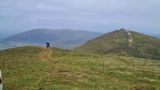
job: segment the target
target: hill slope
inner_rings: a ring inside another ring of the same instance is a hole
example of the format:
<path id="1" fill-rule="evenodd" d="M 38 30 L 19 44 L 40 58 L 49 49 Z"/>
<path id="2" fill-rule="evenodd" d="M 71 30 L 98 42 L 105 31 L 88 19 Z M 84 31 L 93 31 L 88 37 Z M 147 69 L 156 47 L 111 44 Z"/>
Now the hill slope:
<path id="1" fill-rule="evenodd" d="M 120 29 L 103 35 L 96 38 L 88 41 L 88 42 L 81 46 L 76 48 L 76 50 L 82 51 L 85 52 L 91 52 L 104 54 L 111 53 L 123 55 L 139 57 L 144 58 L 156 59 L 160 59 L 160 39 L 155 38 L 147 35 L 131 31 L 128 31 L 124 29 Z"/>
<path id="2" fill-rule="evenodd" d="M 78 30 L 71 30 L 67 29 L 61 30 L 43 29 L 34 29 L 29 31 L 28 31 L 12 36 L 9 37 L 4 39 L 4 41 L 20 42 L 23 43 L 40 44 L 45 44 L 46 41 L 50 41 L 54 46 L 64 48 L 68 48 L 77 46 L 82 44 L 89 40 L 98 36 L 102 34 L 99 33 L 86 31 Z"/>
<path id="3" fill-rule="evenodd" d="M 136 90 L 136 88 L 142 90 L 159 90 L 160 88 L 160 61 L 156 61 L 134 58 L 123 57 L 113 56 L 107 56 L 92 54 L 85 54 L 66 50 L 53 48 L 48 50 L 44 48 L 40 47 L 23 47 L 21 48 L 17 48 L 0 51 L 0 68 L 3 72 L 3 82 L 5 90 Z"/>

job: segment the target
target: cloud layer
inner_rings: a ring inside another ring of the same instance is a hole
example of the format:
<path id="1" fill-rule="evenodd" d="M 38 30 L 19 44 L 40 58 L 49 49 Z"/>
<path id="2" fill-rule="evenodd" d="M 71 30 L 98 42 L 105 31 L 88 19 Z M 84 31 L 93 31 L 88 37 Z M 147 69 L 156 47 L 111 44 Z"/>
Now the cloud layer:
<path id="1" fill-rule="evenodd" d="M 3 31 L 22 31 L 31 29 L 36 28 L 65 28 L 84 29 L 92 31 L 105 32 L 116 29 L 121 27 L 125 28 L 142 32 L 147 32 L 160 33 L 160 26 L 160 0 L 1 0 L 0 7 L 0 30 Z"/>

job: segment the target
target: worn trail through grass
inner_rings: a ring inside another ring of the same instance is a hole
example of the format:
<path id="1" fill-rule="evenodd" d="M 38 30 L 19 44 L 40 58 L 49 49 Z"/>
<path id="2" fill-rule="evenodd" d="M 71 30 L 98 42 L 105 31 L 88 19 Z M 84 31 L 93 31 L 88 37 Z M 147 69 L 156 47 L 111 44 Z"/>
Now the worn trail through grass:
<path id="1" fill-rule="evenodd" d="M 52 59 L 52 50 L 50 49 L 43 48 L 43 49 L 39 54 L 38 58 L 41 60 L 43 60 L 52 61 L 53 57 Z"/>
<path id="2" fill-rule="evenodd" d="M 40 79 L 38 82 L 38 84 L 39 86 L 41 82 L 42 83 L 44 80 L 45 79 L 53 73 L 54 73 L 55 69 L 55 62 L 53 57 L 52 56 L 53 53 L 51 49 L 43 48 L 42 47 L 42 51 L 38 54 L 38 59 L 43 61 L 47 61 L 52 64 L 53 68 L 53 70 L 49 72 L 47 73 L 49 74 L 47 74 L 41 78 Z M 38 87 L 39 89 L 39 90 L 43 88 Z"/>
<path id="3" fill-rule="evenodd" d="M 38 58 L 38 59 L 43 61 L 47 61 L 55 67 L 58 62 L 56 58 L 53 57 L 53 50 L 52 49 L 42 48 L 42 51 L 39 53 Z"/>

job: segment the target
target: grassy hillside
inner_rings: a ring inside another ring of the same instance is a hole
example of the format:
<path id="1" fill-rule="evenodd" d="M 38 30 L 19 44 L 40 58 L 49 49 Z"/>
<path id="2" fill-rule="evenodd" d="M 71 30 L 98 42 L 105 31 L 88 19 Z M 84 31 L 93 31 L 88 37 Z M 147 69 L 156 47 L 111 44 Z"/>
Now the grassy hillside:
<path id="1" fill-rule="evenodd" d="M 75 52 L 67 50 L 59 49 L 55 48 L 47 50 L 47 49 L 40 47 L 24 47 L 20 48 L 16 48 L 0 51 L 0 68 L 3 72 L 4 88 L 6 90 L 136 90 L 136 88 L 142 90 L 160 90 L 160 61 L 153 61 L 151 60 L 134 58 L 111 55 L 107 55 L 87 54 Z"/>
<path id="2" fill-rule="evenodd" d="M 124 29 L 120 29 L 103 35 L 96 38 L 88 41 L 88 42 L 83 45 L 76 48 L 74 49 L 83 52 L 88 52 L 104 54 L 112 53 L 113 54 L 117 54 L 125 56 L 132 56 L 140 58 L 156 59 L 160 60 L 160 39 L 150 36 L 141 33 L 130 31 L 128 31 Z"/>

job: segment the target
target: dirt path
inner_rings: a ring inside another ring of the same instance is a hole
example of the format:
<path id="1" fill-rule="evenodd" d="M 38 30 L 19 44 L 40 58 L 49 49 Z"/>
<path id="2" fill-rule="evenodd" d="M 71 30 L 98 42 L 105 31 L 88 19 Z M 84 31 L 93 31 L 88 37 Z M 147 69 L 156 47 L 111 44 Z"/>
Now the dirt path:
<path id="1" fill-rule="evenodd" d="M 133 40 L 132 35 L 129 31 L 126 30 L 126 32 L 128 36 L 128 43 L 129 47 L 132 47 Z"/>
<path id="2" fill-rule="evenodd" d="M 45 48 L 39 53 L 38 57 L 40 60 L 52 62 L 53 61 L 52 54 L 52 50 L 51 49 L 47 49 Z"/>
<path id="3" fill-rule="evenodd" d="M 42 89 L 41 88 L 40 83 L 44 81 L 43 80 L 47 78 L 47 77 L 53 73 L 54 73 L 55 69 L 54 68 L 55 64 L 54 63 L 54 58 L 52 57 L 52 53 L 53 53 L 51 49 L 43 48 L 42 47 L 42 51 L 39 53 L 38 58 L 38 59 L 43 61 L 47 61 L 53 65 L 53 71 L 46 73 L 47 74 L 42 77 L 42 79 L 41 77 L 37 83 L 39 87 L 38 86 L 38 90 Z"/>

